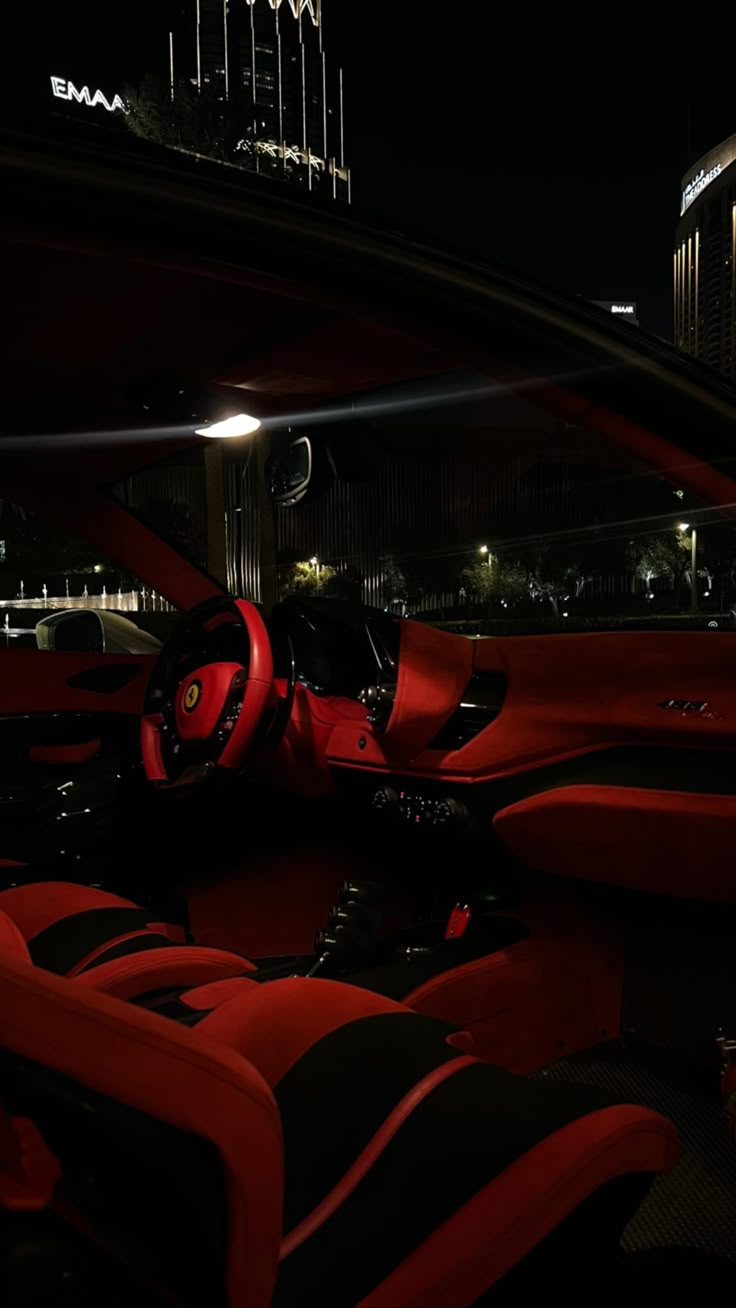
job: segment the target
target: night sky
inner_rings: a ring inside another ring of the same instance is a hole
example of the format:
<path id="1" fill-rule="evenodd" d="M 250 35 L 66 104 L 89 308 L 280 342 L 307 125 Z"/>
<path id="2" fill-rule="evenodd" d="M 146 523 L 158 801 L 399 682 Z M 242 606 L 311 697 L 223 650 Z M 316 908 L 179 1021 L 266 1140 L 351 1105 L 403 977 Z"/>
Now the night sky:
<path id="1" fill-rule="evenodd" d="M 673 36 L 672 11 L 660 10 L 663 26 L 644 31 L 640 22 L 644 7 L 591 8 L 587 23 L 550 5 L 547 18 L 531 18 L 527 6 L 516 5 L 514 18 L 490 0 L 323 0 L 329 50 L 345 69 L 348 161 L 353 170 L 355 204 L 393 224 L 428 233 L 586 298 L 638 300 L 643 327 L 669 335 L 673 232 L 678 214 L 680 177 L 690 161 L 736 129 L 732 84 L 734 22 L 682 25 L 682 35 Z M 147 47 L 165 31 L 168 0 L 67 0 L 16 6 L 16 23 L 32 23 L 33 29 L 4 40 L 0 67 L 31 61 L 39 69 L 74 67 L 92 80 L 134 76 L 145 62 Z"/>
<path id="2" fill-rule="evenodd" d="M 736 131 L 730 21 L 716 47 L 698 48 L 689 22 L 678 41 L 671 38 L 672 21 L 649 34 L 639 27 L 644 6 L 590 7 L 588 22 L 564 15 L 564 6 L 548 6 L 548 17 L 531 19 L 528 5 L 515 5 L 518 17 L 502 16 L 505 8 L 486 0 L 330 0 L 331 21 L 349 74 L 349 136 L 356 200 L 398 222 L 417 224 L 498 262 L 590 299 L 638 299 L 643 327 L 670 335 L 673 232 L 679 213 L 679 180 L 692 159 Z M 351 13 L 366 15 L 350 32 Z M 716 38 L 708 24 L 701 33 Z"/>

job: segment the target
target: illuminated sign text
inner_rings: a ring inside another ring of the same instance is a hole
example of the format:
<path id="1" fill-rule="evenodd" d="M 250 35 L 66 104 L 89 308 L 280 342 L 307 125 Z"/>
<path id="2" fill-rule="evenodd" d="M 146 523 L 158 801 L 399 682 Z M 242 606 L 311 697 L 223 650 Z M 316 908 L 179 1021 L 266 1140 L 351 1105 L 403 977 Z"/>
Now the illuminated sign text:
<path id="1" fill-rule="evenodd" d="M 69 102 L 73 101 L 91 107 L 101 106 L 110 113 L 118 111 L 127 112 L 127 108 L 121 96 L 116 93 L 110 101 L 99 88 L 92 93 L 86 84 L 80 89 L 72 82 L 66 79 L 52 76 L 51 81 L 52 93 L 55 97 Z"/>
<path id="2" fill-rule="evenodd" d="M 637 303 L 633 301 L 593 301 L 598 307 L 615 316 L 621 317 L 630 322 L 638 325 L 638 314 Z"/>
<path id="3" fill-rule="evenodd" d="M 720 162 L 710 169 L 707 173 L 703 169 L 687 184 L 682 193 L 681 216 L 712 181 L 724 170 Z"/>

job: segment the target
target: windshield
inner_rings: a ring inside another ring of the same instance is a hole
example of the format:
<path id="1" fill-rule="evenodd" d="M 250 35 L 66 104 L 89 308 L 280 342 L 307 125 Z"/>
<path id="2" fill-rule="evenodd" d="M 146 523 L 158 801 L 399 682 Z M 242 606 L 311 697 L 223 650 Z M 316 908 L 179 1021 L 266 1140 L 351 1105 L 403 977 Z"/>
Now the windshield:
<path id="1" fill-rule="evenodd" d="M 129 477 L 114 490 L 129 508 L 236 593 L 266 604 L 295 595 L 356 602 L 469 634 L 519 634 L 592 628 L 681 627 L 694 621 L 731 625 L 736 589 L 732 566 L 733 530 L 671 475 L 664 475 L 597 431 L 551 412 L 532 380 L 510 382 L 474 369 L 442 371 L 362 392 L 339 403 L 274 420 L 251 442 L 217 443 Z M 306 497 L 287 508 L 272 504 L 266 492 L 263 468 L 269 449 L 307 434 L 315 463 Z"/>

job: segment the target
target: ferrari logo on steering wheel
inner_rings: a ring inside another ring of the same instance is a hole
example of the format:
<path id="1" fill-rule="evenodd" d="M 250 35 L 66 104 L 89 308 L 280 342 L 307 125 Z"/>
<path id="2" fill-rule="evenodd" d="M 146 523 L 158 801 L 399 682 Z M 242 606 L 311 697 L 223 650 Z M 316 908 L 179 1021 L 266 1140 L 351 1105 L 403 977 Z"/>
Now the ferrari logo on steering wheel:
<path id="1" fill-rule="evenodd" d="M 187 689 L 184 696 L 184 708 L 186 712 L 191 713 L 197 705 L 201 696 L 202 689 L 201 684 L 198 680 L 194 680 L 190 684 Z"/>

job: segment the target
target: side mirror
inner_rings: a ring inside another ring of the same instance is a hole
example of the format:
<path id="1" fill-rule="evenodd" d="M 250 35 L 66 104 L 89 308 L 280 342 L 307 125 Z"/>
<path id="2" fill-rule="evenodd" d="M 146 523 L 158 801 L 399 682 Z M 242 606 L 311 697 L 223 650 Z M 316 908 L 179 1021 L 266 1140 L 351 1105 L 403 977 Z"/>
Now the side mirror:
<path id="1" fill-rule="evenodd" d="M 36 626 L 36 637 L 38 648 L 44 650 L 102 653 L 105 651 L 105 634 L 99 612 L 87 609 L 57 611 L 41 621 Z"/>
<path id="2" fill-rule="evenodd" d="M 273 452 L 266 461 L 265 473 L 268 492 L 273 502 L 283 507 L 292 506 L 300 502 L 306 494 L 312 478 L 313 460 L 312 444 L 308 436 L 300 436 L 281 449 Z"/>
<path id="3" fill-rule="evenodd" d="M 54 613 L 39 622 L 36 627 L 37 646 L 41 650 L 48 650 L 84 653 L 106 653 L 150 654 L 162 649 L 161 642 L 154 636 L 138 627 L 119 613 L 89 609 L 66 609 Z"/>

